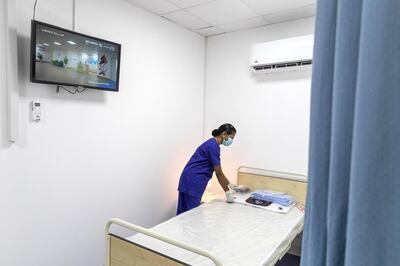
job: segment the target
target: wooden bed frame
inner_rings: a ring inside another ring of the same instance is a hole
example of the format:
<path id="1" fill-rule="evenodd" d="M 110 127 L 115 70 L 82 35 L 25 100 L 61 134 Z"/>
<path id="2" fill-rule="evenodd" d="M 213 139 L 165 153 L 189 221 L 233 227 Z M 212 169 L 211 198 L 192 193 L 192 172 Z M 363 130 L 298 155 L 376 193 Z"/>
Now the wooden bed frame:
<path id="1" fill-rule="evenodd" d="M 184 263 L 145 247 L 135 243 L 129 241 L 123 238 L 110 234 L 110 265 L 115 266 L 149 265 L 177 266 L 189 265 Z"/>
<path id="2" fill-rule="evenodd" d="M 135 225 L 126 222 L 118 219 L 112 219 L 107 224 L 105 232 L 106 238 L 106 262 L 105 266 L 157 266 L 161 265 L 170 266 L 174 266 L 189 265 L 185 263 L 125 239 L 117 236 L 110 233 L 111 224 L 115 224 L 126 228 L 158 239 L 188 250 L 208 258 L 213 261 L 215 265 L 219 266 L 223 264 L 213 255 L 206 251 L 188 244 L 180 242 L 163 235 L 157 234 L 148 229 Z M 248 167 L 240 167 L 238 170 L 238 185 L 248 185 L 251 190 L 264 189 L 276 191 L 283 191 L 293 196 L 300 205 L 305 205 L 307 186 L 307 180 L 305 176 L 295 174 L 266 170 Z"/>

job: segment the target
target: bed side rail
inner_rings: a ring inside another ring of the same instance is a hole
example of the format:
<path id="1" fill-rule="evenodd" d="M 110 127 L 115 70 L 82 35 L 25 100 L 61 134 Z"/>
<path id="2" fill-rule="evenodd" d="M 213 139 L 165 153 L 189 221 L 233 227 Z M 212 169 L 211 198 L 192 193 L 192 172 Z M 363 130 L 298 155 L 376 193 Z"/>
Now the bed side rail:
<path id="1" fill-rule="evenodd" d="M 211 260 L 217 266 L 221 266 L 223 265 L 220 260 L 215 257 L 214 255 L 207 251 L 197 247 L 178 241 L 140 226 L 132 224 L 117 218 L 113 218 L 107 223 L 105 228 L 106 246 L 106 257 L 105 266 L 110 266 L 110 227 L 114 224 L 125 228 L 130 230 L 135 231 L 154 238 L 173 245 L 192 252 L 198 254 L 207 258 Z"/>

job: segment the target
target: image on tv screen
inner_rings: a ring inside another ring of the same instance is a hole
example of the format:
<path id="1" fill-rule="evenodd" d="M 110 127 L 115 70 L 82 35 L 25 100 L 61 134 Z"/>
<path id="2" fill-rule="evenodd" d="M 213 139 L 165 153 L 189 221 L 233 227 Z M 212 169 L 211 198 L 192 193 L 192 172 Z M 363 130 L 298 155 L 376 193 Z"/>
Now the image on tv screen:
<path id="1" fill-rule="evenodd" d="M 40 82 L 96 88 L 110 90 L 118 91 L 118 80 L 120 45 L 106 41 L 88 37 L 44 24 L 36 22 L 34 28 L 36 42 L 34 44 L 34 58 L 33 78 L 35 82 Z"/>

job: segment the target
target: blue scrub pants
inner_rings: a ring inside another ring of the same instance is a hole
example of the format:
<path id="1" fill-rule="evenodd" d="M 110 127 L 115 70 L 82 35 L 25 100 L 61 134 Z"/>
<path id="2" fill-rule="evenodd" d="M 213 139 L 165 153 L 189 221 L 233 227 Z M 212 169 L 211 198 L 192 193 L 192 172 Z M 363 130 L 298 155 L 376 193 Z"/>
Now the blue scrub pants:
<path id="1" fill-rule="evenodd" d="M 191 196 L 187 194 L 180 192 L 179 191 L 178 204 L 177 211 L 177 215 L 178 215 L 184 212 L 192 209 L 199 206 L 201 201 L 201 196 L 200 198 L 198 197 Z"/>

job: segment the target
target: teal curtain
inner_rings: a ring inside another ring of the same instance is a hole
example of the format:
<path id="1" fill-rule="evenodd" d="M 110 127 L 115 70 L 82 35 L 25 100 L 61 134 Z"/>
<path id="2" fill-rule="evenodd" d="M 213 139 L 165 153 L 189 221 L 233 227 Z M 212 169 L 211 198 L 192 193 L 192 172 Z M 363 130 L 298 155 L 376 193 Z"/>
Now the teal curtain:
<path id="1" fill-rule="evenodd" d="M 301 265 L 360 266 L 369 266 L 400 265 L 400 57 L 400 0 L 320 0 L 317 4 L 317 10 L 312 83 L 309 167 L 309 177 Z"/>

